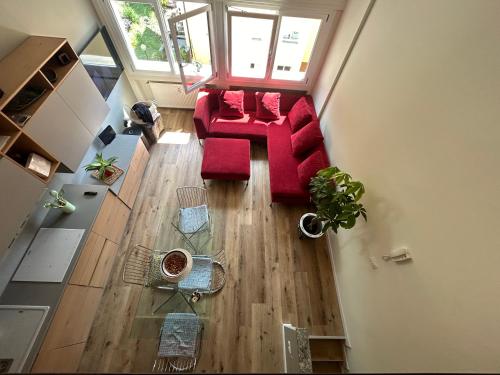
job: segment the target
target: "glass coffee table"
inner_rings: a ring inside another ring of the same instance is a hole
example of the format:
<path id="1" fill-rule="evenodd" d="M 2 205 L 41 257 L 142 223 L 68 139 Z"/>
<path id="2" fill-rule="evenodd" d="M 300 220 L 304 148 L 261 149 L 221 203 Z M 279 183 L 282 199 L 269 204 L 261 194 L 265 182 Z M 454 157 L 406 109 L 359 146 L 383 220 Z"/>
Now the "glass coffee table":
<path id="1" fill-rule="evenodd" d="M 190 289 L 193 277 L 198 279 L 194 281 L 203 285 L 206 280 L 206 259 L 221 263 L 221 267 L 217 267 L 224 277 L 224 265 L 223 252 L 215 248 L 214 243 L 216 239 L 214 236 L 216 220 L 212 217 L 210 230 L 203 231 L 190 238 L 188 243 L 184 237 L 171 225 L 171 218 L 165 217 L 160 226 L 153 250 L 154 254 L 151 258 L 150 273 L 154 274 L 158 273 L 162 255 L 170 250 L 181 248 L 190 252 L 193 257 L 193 268 L 188 276 L 178 284 L 170 284 L 155 275 L 149 278 L 154 280 L 155 287 L 143 285 L 139 298 L 132 327 L 130 333 L 131 338 L 157 338 L 165 317 L 169 313 L 191 313 L 195 312 L 202 321 L 209 319 L 212 303 L 218 298 L 214 295 L 204 295 L 209 290 L 200 290 L 201 298 L 195 302 L 197 289 Z"/>

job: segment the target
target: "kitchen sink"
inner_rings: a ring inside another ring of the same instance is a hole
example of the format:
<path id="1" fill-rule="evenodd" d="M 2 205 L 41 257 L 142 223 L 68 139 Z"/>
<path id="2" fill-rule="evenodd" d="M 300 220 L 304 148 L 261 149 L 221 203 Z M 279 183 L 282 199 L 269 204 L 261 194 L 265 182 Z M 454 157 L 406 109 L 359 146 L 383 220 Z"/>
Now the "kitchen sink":
<path id="1" fill-rule="evenodd" d="M 33 306 L 11 305 L 0 305 L 0 373 L 28 372 L 23 368 L 38 335 L 47 316 L 49 310 L 49 306 Z"/>

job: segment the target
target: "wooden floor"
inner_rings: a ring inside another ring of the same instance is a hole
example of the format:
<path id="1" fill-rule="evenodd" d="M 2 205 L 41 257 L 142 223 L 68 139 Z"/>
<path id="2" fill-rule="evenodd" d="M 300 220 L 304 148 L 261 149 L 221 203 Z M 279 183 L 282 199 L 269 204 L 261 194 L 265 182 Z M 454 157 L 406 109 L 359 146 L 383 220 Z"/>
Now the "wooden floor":
<path id="1" fill-rule="evenodd" d="M 245 191 L 243 183 L 216 181 L 209 183 L 210 208 L 216 217 L 215 247 L 226 249 L 228 279 L 225 288 L 211 299 L 209 317 L 205 324 L 200 361 L 196 372 L 283 372 L 282 323 L 309 328 L 314 335 L 343 335 L 337 298 L 325 239 L 313 241 L 302 241 L 298 239 L 296 227 L 300 215 L 309 209 L 305 207 L 269 206 L 270 194 L 266 146 L 252 144 L 251 182 Z M 192 133 L 188 144 L 157 144 L 150 150 L 151 158 L 110 278 L 103 297 L 79 368 L 80 372 L 151 372 L 158 341 L 156 332 L 140 335 L 131 335 L 142 287 L 122 283 L 121 274 L 126 253 L 137 243 L 153 248 L 159 235 L 165 236 L 166 226 L 161 223 L 166 214 L 175 213 L 177 209 L 175 190 L 177 186 L 200 186 L 202 182 L 199 175 L 203 150 L 193 132 L 192 111 L 182 110 L 162 110 L 168 132 Z"/>

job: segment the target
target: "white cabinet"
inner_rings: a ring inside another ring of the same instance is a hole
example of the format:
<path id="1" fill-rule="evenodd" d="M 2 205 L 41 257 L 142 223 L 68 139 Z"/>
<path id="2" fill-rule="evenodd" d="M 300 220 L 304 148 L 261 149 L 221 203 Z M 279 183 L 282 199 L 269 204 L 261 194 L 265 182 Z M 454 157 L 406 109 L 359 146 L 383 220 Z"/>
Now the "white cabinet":
<path id="1" fill-rule="evenodd" d="M 82 64 L 78 62 L 72 71 L 64 80 L 58 88 L 57 91 L 91 134 L 96 136 L 109 111 L 109 107 L 92 80 Z"/>
<path id="2" fill-rule="evenodd" d="M 56 91 L 49 96 L 42 107 L 37 112 L 25 127 L 25 131 L 43 147 L 51 152 L 54 156 L 71 170 L 75 172 L 94 137 L 82 123 L 76 115 Z"/>
<path id="3" fill-rule="evenodd" d="M 0 203 L 0 259 L 2 258 L 11 242 L 19 231 L 21 226 L 43 193 L 44 183 L 26 172 L 20 167 L 6 158 L 0 158 L 0 165 L 1 186 Z"/>

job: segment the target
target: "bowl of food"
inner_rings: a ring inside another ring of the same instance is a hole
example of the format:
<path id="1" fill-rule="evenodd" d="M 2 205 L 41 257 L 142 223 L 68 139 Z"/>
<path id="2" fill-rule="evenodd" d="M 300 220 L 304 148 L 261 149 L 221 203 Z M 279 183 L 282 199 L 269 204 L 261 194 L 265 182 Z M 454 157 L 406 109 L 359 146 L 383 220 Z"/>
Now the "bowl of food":
<path id="1" fill-rule="evenodd" d="M 162 276 L 166 280 L 170 282 L 178 282 L 188 275 L 192 268 L 192 263 L 193 263 L 191 254 L 187 251 L 183 249 L 173 249 L 165 254 L 162 260 L 161 267 Z"/>

